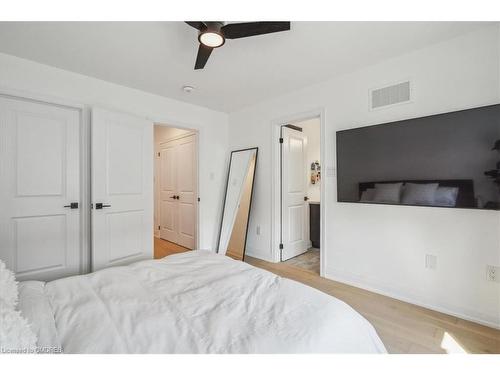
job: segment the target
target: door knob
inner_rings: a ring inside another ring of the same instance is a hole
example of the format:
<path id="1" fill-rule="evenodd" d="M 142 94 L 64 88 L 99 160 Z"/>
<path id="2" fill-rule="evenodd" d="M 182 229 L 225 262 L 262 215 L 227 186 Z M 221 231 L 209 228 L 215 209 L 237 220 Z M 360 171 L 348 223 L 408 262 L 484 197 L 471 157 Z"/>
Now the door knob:
<path id="1" fill-rule="evenodd" d="M 304 198 L 304 201 L 308 201 L 309 199 L 306 195 Z"/>
<path id="2" fill-rule="evenodd" d="M 77 209 L 79 208 L 79 203 L 77 202 L 72 202 L 68 205 L 63 206 L 64 208 Z"/>
<path id="3" fill-rule="evenodd" d="M 111 205 L 100 203 L 96 203 L 95 205 L 95 209 L 101 209 L 109 207 L 111 207 Z"/>
<path id="4" fill-rule="evenodd" d="M 175 199 L 179 200 L 181 198 L 177 195 Z"/>
<path id="5" fill-rule="evenodd" d="M 174 196 L 169 197 L 172 199 L 176 199 L 176 198 L 175 194 Z"/>

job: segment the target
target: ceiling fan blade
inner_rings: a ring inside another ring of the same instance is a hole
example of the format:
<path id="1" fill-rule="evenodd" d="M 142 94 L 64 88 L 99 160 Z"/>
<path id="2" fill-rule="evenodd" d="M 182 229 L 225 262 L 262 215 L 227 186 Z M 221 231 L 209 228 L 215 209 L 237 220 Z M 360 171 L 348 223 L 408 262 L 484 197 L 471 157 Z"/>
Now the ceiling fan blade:
<path id="1" fill-rule="evenodd" d="M 213 49 L 213 48 L 205 46 L 201 44 L 200 43 L 199 47 L 194 70 L 203 69 Z"/>
<path id="2" fill-rule="evenodd" d="M 198 30 L 200 30 L 205 27 L 206 27 L 204 23 L 200 21 L 185 21 L 185 23 Z"/>
<path id="3" fill-rule="evenodd" d="M 246 23 L 242 23 L 228 24 L 222 27 L 222 31 L 226 39 L 234 39 L 247 37 L 277 32 L 286 31 L 290 30 L 290 22 L 248 22 Z"/>

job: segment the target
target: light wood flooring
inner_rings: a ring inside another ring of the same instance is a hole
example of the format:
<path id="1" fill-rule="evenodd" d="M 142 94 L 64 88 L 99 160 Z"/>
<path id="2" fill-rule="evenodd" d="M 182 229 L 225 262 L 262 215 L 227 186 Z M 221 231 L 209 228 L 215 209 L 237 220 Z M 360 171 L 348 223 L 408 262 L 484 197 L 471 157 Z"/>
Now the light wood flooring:
<path id="1" fill-rule="evenodd" d="M 179 253 L 187 251 L 190 251 L 190 249 L 184 247 L 169 241 L 164 240 L 154 236 L 154 258 L 157 259 L 162 258 L 168 255 Z"/>
<path id="2" fill-rule="evenodd" d="M 244 260 L 248 263 L 287 278 L 292 279 L 315 288 L 333 296 L 347 303 L 366 318 L 374 326 L 387 349 L 389 353 L 452 353 L 456 352 L 475 353 L 500 353 L 500 331 L 448 315 L 414 305 L 320 277 L 317 273 L 284 263 L 271 263 L 246 256 Z M 155 238 L 155 257 L 160 257 L 188 250 L 177 245 Z"/>

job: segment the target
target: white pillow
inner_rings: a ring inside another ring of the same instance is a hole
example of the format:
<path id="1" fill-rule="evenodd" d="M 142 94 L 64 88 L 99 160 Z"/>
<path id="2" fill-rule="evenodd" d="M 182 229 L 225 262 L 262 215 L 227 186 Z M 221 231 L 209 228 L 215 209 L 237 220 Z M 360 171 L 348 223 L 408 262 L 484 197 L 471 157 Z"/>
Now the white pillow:
<path id="1" fill-rule="evenodd" d="M 375 190 L 374 188 L 369 188 L 362 192 L 362 194 L 360 200 L 360 202 L 372 202 L 374 198 Z"/>
<path id="2" fill-rule="evenodd" d="M 35 353 L 37 338 L 30 328 L 28 322 L 22 317 L 20 312 L 10 307 L 2 301 L 0 301 L 0 353 Z"/>
<path id="3" fill-rule="evenodd" d="M 435 194 L 435 205 L 439 206 L 448 207 L 455 207 L 458 194 L 459 190 L 458 187 L 438 187 Z"/>
<path id="4" fill-rule="evenodd" d="M 399 183 L 375 183 L 375 191 L 373 199 L 374 202 L 383 203 L 393 203 L 400 204 L 401 193 L 403 182 Z"/>
<path id="5" fill-rule="evenodd" d="M 417 205 L 434 205 L 435 199 L 435 195 L 439 185 L 438 183 L 421 184 L 415 183 L 406 183 L 404 189 L 402 200 L 402 204 Z"/>
<path id="6" fill-rule="evenodd" d="M 7 269 L 3 261 L 0 259 L 0 302 L 4 302 L 8 307 L 13 308 L 17 305 L 18 297 L 18 289 L 14 274 L 11 270 Z"/>

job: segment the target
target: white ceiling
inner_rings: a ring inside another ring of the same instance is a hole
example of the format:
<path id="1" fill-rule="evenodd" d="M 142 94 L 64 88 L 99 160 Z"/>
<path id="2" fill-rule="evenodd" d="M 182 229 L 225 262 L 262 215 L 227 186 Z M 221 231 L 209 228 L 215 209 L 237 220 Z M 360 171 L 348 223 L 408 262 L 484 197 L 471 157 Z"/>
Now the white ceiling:
<path id="1" fill-rule="evenodd" d="M 292 22 L 291 31 L 236 40 L 228 40 L 223 47 L 213 52 L 205 68 L 197 71 L 193 70 L 197 47 L 197 31 L 182 22 L 0 22 L 0 52 L 6 53 L 134 88 L 223 111 L 230 112 L 251 104 L 322 81 L 335 75 L 355 70 L 404 53 L 466 33 L 488 24 L 475 22 Z M 189 94 L 182 92 L 182 85 L 193 85 L 197 89 Z"/>

